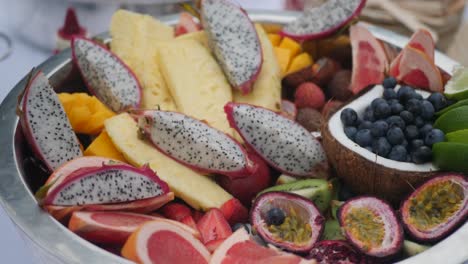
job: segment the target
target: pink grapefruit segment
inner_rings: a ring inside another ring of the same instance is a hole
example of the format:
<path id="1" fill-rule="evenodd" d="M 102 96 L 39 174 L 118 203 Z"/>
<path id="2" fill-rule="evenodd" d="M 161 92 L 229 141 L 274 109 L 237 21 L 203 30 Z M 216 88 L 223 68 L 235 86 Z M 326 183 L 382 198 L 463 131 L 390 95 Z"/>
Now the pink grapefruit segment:
<path id="1" fill-rule="evenodd" d="M 190 233 L 176 225 L 172 223 L 159 221 L 151 221 L 142 225 L 133 233 L 129 237 L 122 249 L 122 256 L 137 263 L 147 264 L 156 263 L 164 263 L 183 264 L 187 263 L 202 264 L 207 264 L 210 259 L 210 253 L 200 241 Z"/>

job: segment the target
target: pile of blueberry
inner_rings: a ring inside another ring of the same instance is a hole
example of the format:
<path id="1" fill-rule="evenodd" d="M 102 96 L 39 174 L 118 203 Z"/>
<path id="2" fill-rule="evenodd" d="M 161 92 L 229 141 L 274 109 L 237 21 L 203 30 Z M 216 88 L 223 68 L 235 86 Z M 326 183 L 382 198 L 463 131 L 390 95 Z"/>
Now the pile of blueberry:
<path id="1" fill-rule="evenodd" d="M 380 156 L 397 161 L 408 162 L 419 164 L 432 161 L 432 145 L 445 140 L 445 135 L 441 130 L 432 128 L 435 112 L 445 108 L 449 104 L 446 98 L 440 93 L 433 93 L 426 100 L 412 88 L 408 86 L 402 86 L 396 91 L 397 82 L 395 78 L 389 77 L 384 80 L 383 85 L 384 88 L 383 97 L 374 99 L 371 103 L 365 110 L 362 120 L 353 109 L 347 108 L 341 112 L 341 120 L 344 125 L 344 131 L 347 136 L 359 145 Z"/>

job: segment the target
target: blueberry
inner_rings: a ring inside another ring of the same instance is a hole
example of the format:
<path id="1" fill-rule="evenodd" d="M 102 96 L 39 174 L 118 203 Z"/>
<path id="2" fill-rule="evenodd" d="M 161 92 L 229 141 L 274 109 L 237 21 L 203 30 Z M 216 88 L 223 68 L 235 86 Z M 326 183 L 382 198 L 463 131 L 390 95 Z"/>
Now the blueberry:
<path id="1" fill-rule="evenodd" d="M 390 127 L 386 135 L 388 142 L 393 145 L 398 145 L 402 143 L 405 140 L 403 131 L 402 130 L 402 129 L 396 126 L 392 127 Z"/>
<path id="2" fill-rule="evenodd" d="M 393 104 L 398 103 L 399 103 L 398 99 L 389 99 L 391 100 L 387 100 L 388 104 L 392 106 Z"/>
<path id="3" fill-rule="evenodd" d="M 388 158 L 396 161 L 400 161 L 405 162 L 407 159 L 407 151 L 405 147 L 401 145 L 395 145 L 391 150 L 388 156 Z"/>
<path id="4" fill-rule="evenodd" d="M 377 98 L 375 99 L 371 102 L 371 106 L 374 110 L 376 107 L 376 106 L 382 103 L 387 103 L 386 100 L 385 100 L 382 98 Z"/>
<path id="5" fill-rule="evenodd" d="M 274 207 L 267 211 L 265 221 L 267 225 L 273 225 L 277 226 L 282 224 L 284 221 L 286 217 L 286 216 L 283 210 L 279 208 L 275 207 Z"/>
<path id="6" fill-rule="evenodd" d="M 345 135 L 350 139 L 354 141 L 355 140 L 355 136 L 357 132 L 357 128 L 352 126 L 347 126 L 349 127 L 345 127 L 344 130 Z"/>
<path id="7" fill-rule="evenodd" d="M 421 137 L 422 138 L 424 139 L 425 138 L 427 133 L 431 131 L 433 128 L 434 127 L 430 124 L 426 124 L 419 129 L 419 133 Z"/>
<path id="8" fill-rule="evenodd" d="M 432 104 L 436 112 L 446 107 L 447 105 L 447 100 L 443 94 L 438 92 L 437 92 L 430 95 L 427 100 Z"/>
<path id="9" fill-rule="evenodd" d="M 375 121 L 374 113 L 372 108 L 369 105 L 365 110 L 363 116 L 363 120 L 367 121 L 371 121 L 371 122 Z"/>
<path id="10" fill-rule="evenodd" d="M 421 118 L 423 117 L 417 116 L 414 119 L 414 124 L 419 128 L 425 125 L 425 121 Z"/>
<path id="11" fill-rule="evenodd" d="M 355 136 L 355 142 L 362 147 L 365 147 L 371 145 L 372 141 L 372 137 L 371 133 L 369 129 L 364 129 L 358 131 Z"/>
<path id="12" fill-rule="evenodd" d="M 418 148 L 422 146 L 424 146 L 424 140 L 420 139 L 415 139 L 411 141 L 411 145 L 410 146 L 412 150 L 416 150 Z"/>
<path id="13" fill-rule="evenodd" d="M 392 89 L 396 87 L 397 83 L 397 80 L 393 77 L 389 77 L 385 78 L 382 84 L 384 88 L 388 88 Z"/>
<path id="14" fill-rule="evenodd" d="M 406 125 L 411 124 L 414 120 L 414 115 L 410 112 L 406 110 L 405 110 L 401 112 L 400 113 L 400 117 L 405 121 Z"/>
<path id="15" fill-rule="evenodd" d="M 399 103 L 395 103 L 391 105 L 391 111 L 393 115 L 399 115 L 404 109 L 403 105 Z"/>
<path id="16" fill-rule="evenodd" d="M 372 125 L 372 122 L 368 121 L 362 121 L 359 126 L 358 128 L 359 130 L 366 129 L 371 129 Z"/>
<path id="17" fill-rule="evenodd" d="M 385 121 L 381 120 L 378 120 L 372 124 L 371 131 L 371 135 L 377 138 L 378 137 L 380 137 L 385 136 L 389 126 L 388 125 Z"/>
<path id="18" fill-rule="evenodd" d="M 388 88 L 389 89 L 384 89 L 383 96 L 384 99 L 388 100 L 395 99 L 397 98 L 397 94 L 394 89 Z"/>
<path id="19" fill-rule="evenodd" d="M 414 92 L 411 96 L 411 99 L 423 100 L 423 98 L 421 94 L 415 92 L 415 94 Z"/>
<path id="20" fill-rule="evenodd" d="M 397 95 L 397 96 L 401 103 L 402 101 L 403 103 L 405 102 L 411 98 L 415 92 L 414 93 L 414 89 L 408 86 L 403 86 L 398 90 Z"/>
<path id="21" fill-rule="evenodd" d="M 374 141 L 372 147 L 372 151 L 380 156 L 384 157 L 388 157 L 387 156 L 391 150 L 392 147 L 391 146 L 387 139 L 383 137 L 381 137 Z"/>
<path id="22" fill-rule="evenodd" d="M 342 111 L 340 116 L 342 123 L 346 126 L 352 126 L 356 124 L 358 120 L 358 117 L 357 112 L 350 108 L 347 108 Z"/>
<path id="23" fill-rule="evenodd" d="M 407 139 L 410 140 L 417 138 L 419 135 L 419 129 L 414 125 L 410 125 L 405 128 L 405 134 Z"/>
<path id="24" fill-rule="evenodd" d="M 379 102 L 374 108 L 373 106 L 374 111 L 374 115 L 376 119 L 382 119 L 388 117 L 391 113 L 391 108 L 388 103 L 384 101 L 385 102 Z"/>
<path id="25" fill-rule="evenodd" d="M 444 132 L 438 129 L 433 129 L 425 135 L 425 145 L 430 147 L 434 144 L 436 143 L 445 141 L 445 137 Z"/>
<path id="26" fill-rule="evenodd" d="M 411 153 L 411 158 L 414 163 L 419 164 L 425 163 L 431 161 L 432 157 L 432 149 L 426 146 L 420 146 Z"/>
<path id="27" fill-rule="evenodd" d="M 387 124 L 388 122 L 389 127 L 396 126 L 402 129 L 404 129 L 406 125 L 405 126 L 405 122 L 400 116 L 394 115 L 386 119 Z"/>
<path id="28" fill-rule="evenodd" d="M 405 109 L 411 112 L 416 115 L 419 115 L 421 112 L 422 103 L 421 100 L 416 99 L 412 98 L 413 99 L 409 99 L 405 105 Z"/>
<path id="29" fill-rule="evenodd" d="M 403 147 L 408 148 L 408 142 L 405 138 L 400 145 L 405 146 Z"/>
<path id="30" fill-rule="evenodd" d="M 422 100 L 421 107 L 421 114 L 420 114 L 422 118 L 426 120 L 430 120 L 434 117 L 435 109 L 433 105 L 427 100 Z"/>

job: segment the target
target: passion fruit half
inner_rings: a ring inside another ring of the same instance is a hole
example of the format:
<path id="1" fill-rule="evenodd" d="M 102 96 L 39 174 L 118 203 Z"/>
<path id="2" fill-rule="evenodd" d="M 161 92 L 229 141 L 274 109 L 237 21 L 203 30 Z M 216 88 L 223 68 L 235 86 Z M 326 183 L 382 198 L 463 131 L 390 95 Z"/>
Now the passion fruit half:
<path id="1" fill-rule="evenodd" d="M 401 248 L 403 244 L 403 230 L 401 225 L 398 221 L 395 213 L 388 203 L 375 197 L 361 196 L 349 200 L 342 205 L 338 212 L 338 219 L 347 240 L 361 252 L 370 256 L 381 258 L 395 255 Z"/>
<path id="2" fill-rule="evenodd" d="M 400 209 L 402 221 L 407 232 L 416 240 L 426 242 L 436 242 L 444 238 L 448 235 L 457 227 L 466 221 L 468 217 L 468 181 L 465 175 L 457 174 L 452 174 L 444 173 L 428 181 L 415 190 L 402 204 Z"/>
<path id="3" fill-rule="evenodd" d="M 301 196 L 295 194 L 283 192 L 267 192 L 257 197 L 251 211 L 251 222 L 256 231 L 265 241 L 290 252 L 299 253 L 305 253 L 311 250 L 314 245 L 322 235 L 325 219 L 312 201 Z"/>

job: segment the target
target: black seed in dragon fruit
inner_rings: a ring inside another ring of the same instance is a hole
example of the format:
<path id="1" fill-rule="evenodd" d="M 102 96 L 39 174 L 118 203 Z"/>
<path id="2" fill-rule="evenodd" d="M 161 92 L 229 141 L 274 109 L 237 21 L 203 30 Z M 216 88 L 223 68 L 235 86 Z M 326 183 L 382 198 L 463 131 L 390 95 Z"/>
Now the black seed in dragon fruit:
<path id="1" fill-rule="evenodd" d="M 82 153 L 78 139 L 72 128 L 69 120 L 55 92 L 49 82 L 47 78 L 42 72 L 38 72 L 29 82 L 26 88 L 21 102 L 20 121 L 24 134 L 36 157 L 42 161 L 49 171 L 53 171 L 61 165 L 75 158 L 82 156 Z"/>
<path id="2" fill-rule="evenodd" d="M 96 167 L 90 167 L 78 169 L 55 186 L 51 186 L 51 190 L 43 200 L 43 205 L 74 206 L 123 203 L 150 198 L 163 195 L 169 192 L 169 186 L 163 181 L 148 167 L 136 168 L 126 164 L 104 165 Z"/>
<path id="3" fill-rule="evenodd" d="M 107 49 L 99 44 L 91 40 L 79 37 L 72 38 L 72 57 L 80 72 L 82 77 L 90 92 L 115 112 L 120 112 L 128 109 L 140 107 L 141 99 L 141 86 L 133 72 L 117 56 Z"/>
<path id="4" fill-rule="evenodd" d="M 238 5 L 227 0 L 202 0 L 200 13 L 201 15 L 201 21 L 208 38 L 209 43 L 228 80 L 233 87 L 240 90 L 244 95 L 250 92 L 262 66 L 263 60 L 262 48 L 255 28 L 245 11 L 241 9 Z"/>
<path id="5" fill-rule="evenodd" d="M 329 36 L 337 31 L 350 22 L 354 18 L 359 15 L 364 6 L 365 6 L 366 0 L 329 0 L 317 7 L 305 10 L 301 16 L 289 24 L 284 27 L 280 33 L 285 36 L 293 38 L 297 40 L 307 40 L 321 38 Z"/>
<path id="6" fill-rule="evenodd" d="M 201 121 L 180 113 L 154 110 L 147 110 L 134 115 L 138 118 L 138 125 L 144 136 L 159 150 L 168 156 L 181 163 L 200 171 L 211 173 L 217 173 L 233 177 L 243 177 L 249 175 L 255 169 L 254 165 L 247 157 L 246 151 L 243 148 L 235 139 Z"/>
<path id="7" fill-rule="evenodd" d="M 277 113 L 264 108 L 246 104 L 228 103 L 224 108 L 230 124 L 242 137 L 247 144 L 268 163 L 282 172 L 289 175 L 307 177 L 328 170 L 326 154 L 319 141 L 303 127 L 297 123 Z"/>

